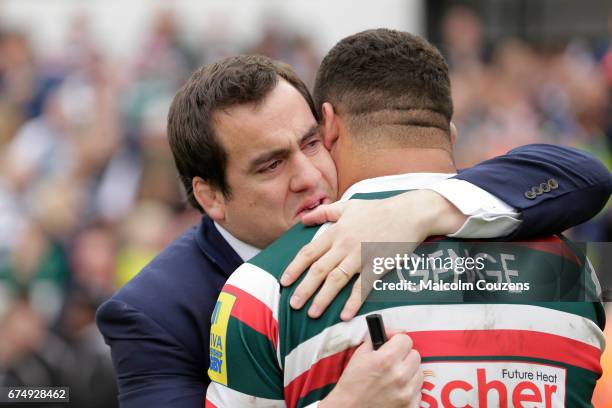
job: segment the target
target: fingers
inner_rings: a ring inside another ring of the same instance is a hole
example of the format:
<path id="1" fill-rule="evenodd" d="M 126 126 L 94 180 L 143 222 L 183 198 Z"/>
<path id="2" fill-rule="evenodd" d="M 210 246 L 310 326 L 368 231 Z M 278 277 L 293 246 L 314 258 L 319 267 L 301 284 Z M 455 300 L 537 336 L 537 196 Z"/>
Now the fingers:
<path id="1" fill-rule="evenodd" d="M 368 284 L 363 288 L 363 276 L 360 276 L 356 281 L 353 286 L 353 288 L 349 297 L 345 304 L 340 316 L 343 321 L 347 321 L 352 319 L 357 313 L 372 289 L 372 285 Z M 361 268 L 361 261 L 360 266 Z"/>
<path id="2" fill-rule="evenodd" d="M 351 293 L 342 311 L 340 316 L 343 321 L 347 321 L 352 319 L 356 314 L 361 306 L 363 302 L 364 297 L 362 297 L 362 275 L 354 282 Z"/>
<path id="3" fill-rule="evenodd" d="M 298 253 L 285 270 L 281 278 L 280 283 L 284 286 L 289 286 L 307 269 L 318 259 L 329 250 L 333 242 L 333 241 L 329 234 L 322 234 L 320 237 L 304 246 Z"/>
<path id="4" fill-rule="evenodd" d="M 409 404 L 409 408 L 418 408 L 422 400 L 422 389 L 424 381 L 424 374 L 419 364 L 418 370 L 415 374 L 411 379 L 407 387 L 407 394 L 413 396 Z"/>
<path id="5" fill-rule="evenodd" d="M 364 341 L 361 345 L 357 347 L 354 353 L 354 355 L 361 354 L 374 351 L 373 349 L 373 345 L 371 339 L 369 335 L 365 336 Z"/>
<path id="6" fill-rule="evenodd" d="M 406 359 L 412 350 L 413 344 L 412 339 L 408 335 L 399 333 L 394 335 L 384 344 L 376 351 L 385 354 L 386 358 L 390 358 L 391 361 L 402 360 Z M 419 363 L 420 361 L 420 355 L 419 357 Z"/>
<path id="7" fill-rule="evenodd" d="M 371 337 L 368 333 L 364 338 L 363 343 L 356 349 L 354 354 L 370 352 L 374 351 Z M 397 334 L 402 334 L 403 332 L 399 330 L 386 327 L 385 331 L 387 335 L 387 338 L 390 338 Z"/>
<path id="8" fill-rule="evenodd" d="M 313 301 L 308 313 L 311 318 L 316 318 L 320 316 L 339 293 L 355 274 L 359 272 L 359 268 L 361 263 L 359 257 L 349 255 L 339 265 L 332 269 L 325 279 L 325 281 Z M 314 287 L 313 292 L 317 289 Z M 304 283 L 303 281 L 300 285 Z"/>
<path id="9" fill-rule="evenodd" d="M 420 354 L 416 349 L 411 349 L 407 355 L 404 359 L 405 367 L 407 371 L 406 374 L 410 377 L 414 376 L 422 370 L 420 370 L 421 358 Z"/>
<path id="10" fill-rule="evenodd" d="M 421 390 L 424 378 L 424 375 L 421 368 L 421 358 L 419 352 L 411 348 L 403 360 L 396 360 L 396 365 L 389 370 L 389 374 L 394 380 L 394 384 L 398 393 L 398 397 L 402 406 L 414 407 L 418 407 L 421 399 Z M 405 334 L 401 337 L 407 337 Z M 393 337 L 399 337 L 397 335 Z"/>
<path id="11" fill-rule="evenodd" d="M 421 398 L 421 392 L 424 380 L 424 374 L 421 365 L 421 357 L 418 351 L 413 349 L 410 352 L 404 361 L 407 372 L 406 375 L 410 379 L 406 387 L 406 392 L 410 399 L 409 407 L 416 408 L 420 406 Z"/>
<path id="12" fill-rule="evenodd" d="M 323 204 L 319 206 L 315 209 L 306 214 L 302 218 L 302 223 L 308 226 L 322 224 L 326 222 L 336 222 L 340 217 L 346 208 L 349 202 L 337 202 L 330 204 Z"/>
<path id="13" fill-rule="evenodd" d="M 340 261 L 339 254 L 332 248 L 311 266 L 306 275 L 297 287 L 290 301 L 290 305 L 296 309 L 301 308 L 320 286 L 324 280 L 330 278 L 335 280 L 344 279 L 348 279 L 340 270 L 336 268 Z"/>

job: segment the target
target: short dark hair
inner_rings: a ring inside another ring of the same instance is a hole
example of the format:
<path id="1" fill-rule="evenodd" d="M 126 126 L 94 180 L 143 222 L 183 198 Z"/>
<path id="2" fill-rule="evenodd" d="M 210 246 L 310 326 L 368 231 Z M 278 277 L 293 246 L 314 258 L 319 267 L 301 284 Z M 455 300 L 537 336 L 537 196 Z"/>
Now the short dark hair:
<path id="1" fill-rule="evenodd" d="M 361 32 L 342 39 L 328 53 L 323 60 L 318 71 L 313 92 L 316 108 L 321 109 L 323 102 L 330 102 L 336 111 L 346 115 L 349 129 L 358 133 L 366 128 L 381 125 L 402 125 L 430 128 L 438 128 L 450 135 L 450 122 L 453 112 L 448 67 L 440 52 L 424 39 L 406 32 L 386 29 L 375 29 Z"/>
<path id="2" fill-rule="evenodd" d="M 240 55 L 225 58 L 197 69 L 175 96 L 169 110 L 167 127 L 168 139 L 180 178 L 186 190 L 189 202 L 196 208 L 203 211 L 194 196 L 192 185 L 193 178 L 198 176 L 219 190 L 227 197 L 231 197 L 231 191 L 226 178 L 227 153 L 217 137 L 213 123 L 213 115 L 216 111 L 237 105 L 259 103 L 276 87 L 280 78 L 284 79 L 300 92 L 308 104 L 313 114 L 318 121 L 317 112 L 307 87 L 288 64 L 258 55 Z"/>

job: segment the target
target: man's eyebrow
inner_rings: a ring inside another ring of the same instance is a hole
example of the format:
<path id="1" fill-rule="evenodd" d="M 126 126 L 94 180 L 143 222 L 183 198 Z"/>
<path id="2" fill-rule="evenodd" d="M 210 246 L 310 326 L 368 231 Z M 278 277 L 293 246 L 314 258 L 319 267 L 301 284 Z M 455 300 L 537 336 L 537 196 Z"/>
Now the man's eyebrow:
<path id="1" fill-rule="evenodd" d="M 257 171 L 257 168 L 263 164 L 275 158 L 287 156 L 289 153 L 289 149 L 284 147 L 282 148 L 276 149 L 262 153 L 251 161 L 249 164 L 248 169 L 249 172 L 253 172 Z"/>
<path id="2" fill-rule="evenodd" d="M 248 172 L 256 172 L 261 165 L 275 158 L 284 157 L 288 156 L 290 152 L 288 148 L 283 147 L 283 148 L 276 149 L 269 151 L 263 153 L 258 156 L 250 161 L 248 168 Z M 319 124 L 315 124 L 306 131 L 299 141 L 300 145 L 306 141 L 306 140 L 319 132 L 320 126 Z"/>

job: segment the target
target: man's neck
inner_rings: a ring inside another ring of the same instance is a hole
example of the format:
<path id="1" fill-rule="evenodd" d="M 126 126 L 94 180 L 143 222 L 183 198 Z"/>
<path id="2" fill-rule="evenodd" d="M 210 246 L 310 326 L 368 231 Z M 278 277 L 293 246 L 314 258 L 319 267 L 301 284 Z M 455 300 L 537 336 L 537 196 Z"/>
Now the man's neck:
<path id="1" fill-rule="evenodd" d="M 407 173 L 456 173 L 456 168 L 449 153 L 442 149 L 414 148 L 398 148 L 396 149 L 378 149 L 374 151 L 346 154 L 347 160 L 338 160 L 338 183 L 340 196 L 352 185 L 362 180 L 370 178 Z"/>

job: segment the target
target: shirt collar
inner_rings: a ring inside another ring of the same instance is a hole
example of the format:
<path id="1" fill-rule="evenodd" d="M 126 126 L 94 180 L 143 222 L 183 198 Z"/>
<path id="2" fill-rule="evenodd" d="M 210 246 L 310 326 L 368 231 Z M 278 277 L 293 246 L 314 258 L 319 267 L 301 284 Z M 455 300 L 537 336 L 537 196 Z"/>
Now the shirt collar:
<path id="1" fill-rule="evenodd" d="M 391 191 L 417 189 L 425 188 L 435 183 L 454 176 L 456 173 L 408 173 L 396 175 L 384 176 L 362 180 L 354 184 L 347 189 L 342 196 L 339 201 L 346 201 L 354 195 L 358 193 L 366 193 L 386 191 Z"/>
<path id="2" fill-rule="evenodd" d="M 222 227 L 216 222 L 213 223 L 221 235 L 226 241 L 242 259 L 244 261 L 246 261 L 258 254 L 262 250 L 255 247 L 240 240 L 234 236 L 228 231 Z"/>

